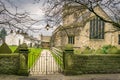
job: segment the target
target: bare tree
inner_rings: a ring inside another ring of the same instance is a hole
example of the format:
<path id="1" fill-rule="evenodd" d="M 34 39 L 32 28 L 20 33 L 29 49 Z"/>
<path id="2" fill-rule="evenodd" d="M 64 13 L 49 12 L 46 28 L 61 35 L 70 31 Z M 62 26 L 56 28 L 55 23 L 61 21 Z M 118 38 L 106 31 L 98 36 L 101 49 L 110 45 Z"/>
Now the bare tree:
<path id="1" fill-rule="evenodd" d="M 89 17 L 91 13 L 92 13 L 98 17 L 100 17 L 98 18 L 104 21 L 104 22 L 109 23 L 116 27 L 117 30 L 113 31 L 114 32 L 120 30 L 120 1 L 118 0 L 46 0 L 46 17 L 48 22 L 46 22 L 52 24 L 52 26 L 56 26 L 57 28 L 60 24 L 64 24 L 64 19 L 66 19 L 68 15 L 69 16 L 73 14 L 75 15 L 76 20 L 72 22 L 74 23 L 72 24 L 71 24 L 66 27 L 64 26 L 65 25 L 61 26 L 61 31 L 60 29 L 55 31 L 54 30 L 53 38 L 54 41 L 52 42 L 55 42 L 55 38 L 54 37 L 56 37 L 57 33 L 62 36 L 64 37 L 60 40 L 64 40 L 62 41 L 60 41 L 64 44 L 63 42 L 65 41 L 64 38 L 65 36 L 69 36 L 70 34 L 75 33 L 74 36 L 78 35 L 82 35 L 80 34 L 76 34 L 76 32 L 80 32 L 79 31 L 83 29 L 80 28 L 81 26 L 83 27 L 86 23 L 86 22 L 90 20 Z M 111 19 L 108 19 L 102 16 L 95 11 L 96 6 L 99 6 L 100 7 L 108 14 Z M 75 26 L 74 25 L 79 27 L 79 28 L 70 28 L 71 26 Z M 79 21 L 81 25 L 76 25 L 76 22 Z M 97 36 L 101 34 L 99 32 L 99 34 Z M 86 35 L 86 37 L 90 37 L 88 36 Z M 85 9 L 85 14 L 84 12 Z M 80 30 L 78 31 L 76 30 Z M 106 31 L 105 33 L 107 33 Z M 80 14 L 82 15 L 79 15 Z"/>
<path id="2" fill-rule="evenodd" d="M 35 20 L 31 18 L 28 12 L 20 12 L 22 13 L 18 12 L 18 8 L 11 2 L 9 1 L 11 0 L 0 0 L 0 27 L 8 28 L 9 29 L 14 30 L 12 29 L 17 29 L 25 31 L 25 32 L 29 30 L 33 31 L 36 30 L 32 28 L 32 25 L 36 24 L 38 21 L 39 20 Z M 11 12 L 10 9 L 9 10 L 7 6 L 9 3 L 10 7 L 10 8 L 14 8 L 13 12 L 12 10 Z"/>
<path id="3" fill-rule="evenodd" d="M 75 11 L 76 10 L 71 11 L 71 13 L 67 14 L 66 13 L 63 17 L 63 13 L 65 12 L 65 9 L 62 9 L 66 6 L 64 5 L 76 5 L 79 7 L 75 9 L 77 10 L 76 11 L 82 12 L 81 11 L 81 9 L 87 9 L 88 11 L 93 13 L 102 20 L 107 23 L 111 23 L 113 25 L 118 28 L 120 28 L 120 7 L 119 9 L 120 5 L 120 1 L 118 0 L 46 0 L 47 9 L 46 12 L 47 18 L 49 22 L 55 22 L 54 25 L 59 24 L 60 24 L 64 17 L 73 13 L 75 13 Z M 95 6 L 99 6 L 109 13 L 108 15 L 110 16 L 112 20 L 109 20 L 101 16 L 94 10 Z"/>

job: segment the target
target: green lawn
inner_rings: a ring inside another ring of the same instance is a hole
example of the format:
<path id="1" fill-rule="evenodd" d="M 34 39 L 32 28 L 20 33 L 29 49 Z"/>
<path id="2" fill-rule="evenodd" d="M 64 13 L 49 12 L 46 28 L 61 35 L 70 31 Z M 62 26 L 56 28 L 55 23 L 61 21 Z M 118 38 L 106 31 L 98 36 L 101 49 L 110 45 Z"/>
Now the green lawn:
<path id="1" fill-rule="evenodd" d="M 30 52 L 28 56 L 29 56 L 28 63 L 28 67 L 31 68 L 36 61 L 38 57 L 39 57 L 42 50 L 41 48 L 30 48 Z"/>
<path id="2" fill-rule="evenodd" d="M 12 51 L 13 52 L 16 50 L 17 46 L 9 46 L 9 47 Z"/>

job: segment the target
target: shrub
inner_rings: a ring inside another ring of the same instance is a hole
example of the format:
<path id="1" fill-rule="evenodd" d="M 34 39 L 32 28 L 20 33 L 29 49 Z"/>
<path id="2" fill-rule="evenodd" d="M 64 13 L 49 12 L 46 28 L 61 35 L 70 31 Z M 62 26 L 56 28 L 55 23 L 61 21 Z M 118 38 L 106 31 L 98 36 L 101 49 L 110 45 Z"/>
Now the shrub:
<path id="1" fill-rule="evenodd" d="M 80 53 L 83 54 L 90 54 L 94 53 L 94 50 L 88 47 L 87 47 Z"/>
<path id="2" fill-rule="evenodd" d="M 81 52 L 81 50 L 79 49 L 75 49 L 74 52 L 76 54 L 80 54 Z"/>
<path id="3" fill-rule="evenodd" d="M 120 53 L 120 49 L 119 49 L 115 47 L 111 48 L 110 48 L 106 51 L 110 54 L 119 54 Z"/>
<path id="4" fill-rule="evenodd" d="M 0 53 L 12 53 L 11 49 L 10 49 L 6 43 L 3 43 L 0 47 Z"/>
<path id="5" fill-rule="evenodd" d="M 87 49 L 83 51 L 82 50 L 81 54 L 90 54 L 94 53 L 94 50 L 87 50 Z"/>
<path id="6" fill-rule="evenodd" d="M 102 47 L 101 50 L 103 54 L 118 54 L 120 50 L 120 49 L 117 48 L 117 47 L 110 45 L 106 45 Z"/>
<path id="7" fill-rule="evenodd" d="M 73 45 L 72 44 L 68 44 L 64 46 L 64 50 L 73 50 Z"/>
<path id="8" fill-rule="evenodd" d="M 97 49 L 95 52 L 95 54 L 103 54 L 105 53 L 101 50 L 103 49 Z"/>

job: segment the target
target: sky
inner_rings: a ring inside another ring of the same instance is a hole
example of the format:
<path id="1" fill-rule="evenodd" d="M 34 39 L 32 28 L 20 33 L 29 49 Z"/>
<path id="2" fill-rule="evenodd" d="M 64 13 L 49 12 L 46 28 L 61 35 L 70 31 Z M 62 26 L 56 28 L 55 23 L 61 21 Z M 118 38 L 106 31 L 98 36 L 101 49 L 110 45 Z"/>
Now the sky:
<path id="1" fill-rule="evenodd" d="M 41 29 L 41 30 L 34 32 L 29 32 L 30 35 L 39 36 L 41 34 L 49 36 L 52 35 L 52 31 L 55 30 L 51 28 L 48 30 L 47 31 L 44 27 L 46 26 L 46 22 L 42 21 L 45 19 L 45 8 L 44 4 L 43 4 L 45 0 L 40 0 L 40 2 L 38 3 L 35 2 L 35 0 L 9 0 L 13 5 L 17 6 L 18 10 L 17 8 L 18 12 L 24 12 L 24 11 L 28 12 L 33 19 L 41 20 L 40 21 L 40 22 L 33 26 L 32 27 L 37 29 Z M 15 9 L 12 9 L 10 8 L 11 11 Z M 9 9 L 9 6 L 8 7 Z"/>

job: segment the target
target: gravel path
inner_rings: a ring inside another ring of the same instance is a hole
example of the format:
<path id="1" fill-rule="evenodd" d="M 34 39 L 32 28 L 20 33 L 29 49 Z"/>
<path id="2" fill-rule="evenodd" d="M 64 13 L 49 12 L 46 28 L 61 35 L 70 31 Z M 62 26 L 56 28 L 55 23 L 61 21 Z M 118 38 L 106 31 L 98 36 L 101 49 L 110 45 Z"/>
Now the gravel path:
<path id="1" fill-rule="evenodd" d="M 58 67 L 50 51 L 48 50 L 43 50 L 41 53 L 41 55 L 38 59 L 34 66 L 30 69 L 30 74 L 36 76 L 50 74 L 58 74 Z"/>

